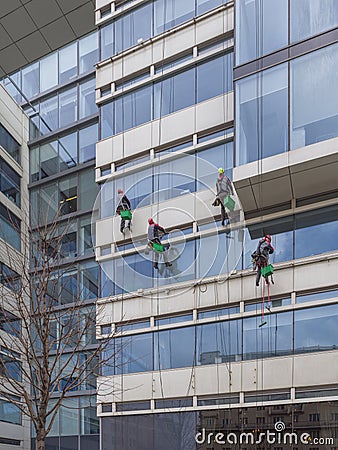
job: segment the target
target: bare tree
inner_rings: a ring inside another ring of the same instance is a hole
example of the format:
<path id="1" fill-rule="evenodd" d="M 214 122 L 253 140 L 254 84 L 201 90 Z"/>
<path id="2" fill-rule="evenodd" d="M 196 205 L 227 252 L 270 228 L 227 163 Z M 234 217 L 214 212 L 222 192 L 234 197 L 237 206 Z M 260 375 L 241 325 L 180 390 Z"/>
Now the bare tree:
<path id="1" fill-rule="evenodd" d="M 0 375 L 2 379 L 1 396 L 14 405 L 31 420 L 36 433 L 36 450 L 44 450 L 46 438 L 52 427 L 63 400 L 69 393 L 80 389 L 88 385 L 93 386 L 103 364 L 109 364 L 108 360 L 103 360 L 101 354 L 109 354 L 110 360 L 115 355 L 105 349 L 107 342 L 95 340 L 95 305 L 89 306 L 80 292 L 70 294 L 71 289 L 64 280 L 64 276 L 70 268 L 70 264 L 64 263 L 63 252 L 70 223 L 59 224 L 62 214 L 62 204 L 53 219 L 47 225 L 47 214 L 44 225 L 35 225 L 33 230 L 24 220 L 21 225 L 22 235 L 21 252 L 17 252 L 2 240 L 0 244 L 0 252 L 2 263 L 0 290 Z"/>

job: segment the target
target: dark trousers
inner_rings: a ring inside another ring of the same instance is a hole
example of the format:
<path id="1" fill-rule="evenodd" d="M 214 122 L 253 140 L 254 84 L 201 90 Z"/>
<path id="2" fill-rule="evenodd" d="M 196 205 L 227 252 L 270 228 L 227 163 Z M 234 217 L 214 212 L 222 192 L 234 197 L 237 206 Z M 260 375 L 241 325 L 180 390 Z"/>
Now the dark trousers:
<path id="1" fill-rule="evenodd" d="M 122 233 L 125 227 L 126 221 L 127 223 L 128 221 L 127 227 L 130 228 L 131 222 L 131 220 L 127 220 L 127 221 L 125 219 L 121 218 L 120 230 Z"/>

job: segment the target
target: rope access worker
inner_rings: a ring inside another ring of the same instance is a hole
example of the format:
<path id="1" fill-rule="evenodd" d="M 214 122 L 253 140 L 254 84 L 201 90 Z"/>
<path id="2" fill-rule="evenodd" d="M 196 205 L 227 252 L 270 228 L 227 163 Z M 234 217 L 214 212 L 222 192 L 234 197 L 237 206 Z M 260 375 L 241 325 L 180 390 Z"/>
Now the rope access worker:
<path id="1" fill-rule="evenodd" d="M 218 177 L 216 181 L 216 199 L 213 204 L 214 207 L 220 205 L 221 209 L 221 214 L 222 226 L 226 225 L 225 224 L 225 220 L 230 218 L 226 212 L 224 204 L 224 199 L 229 195 L 233 195 L 234 193 L 231 181 L 224 173 L 224 170 L 221 166 L 218 170 Z"/>
<path id="2" fill-rule="evenodd" d="M 155 223 L 152 218 L 148 218 L 148 246 L 153 249 L 153 245 L 154 243 L 161 244 L 161 237 L 166 233 L 165 229 L 158 224 Z M 173 265 L 168 261 L 167 251 L 169 247 L 168 245 L 167 245 L 163 252 L 163 259 L 165 263 L 165 267 L 169 267 Z M 158 270 L 159 269 L 158 264 L 159 257 L 159 253 L 153 250 L 155 255 L 154 268 Z"/>
<path id="3" fill-rule="evenodd" d="M 271 235 L 267 234 L 266 236 L 259 241 L 256 251 L 251 255 L 253 260 L 254 265 L 254 269 L 257 268 L 256 281 L 256 286 L 258 287 L 260 283 L 261 275 L 261 268 L 266 267 L 269 263 L 269 255 L 274 253 L 274 249 L 271 243 Z M 273 284 L 272 275 L 271 280 Z M 269 283 L 268 281 L 267 279 L 267 283 Z"/>
<path id="4" fill-rule="evenodd" d="M 122 210 L 132 211 L 131 210 L 131 205 L 130 201 L 121 188 L 118 189 L 117 204 L 116 212 L 119 216 L 120 215 Z M 120 229 L 121 233 L 124 233 L 126 220 L 121 216 L 121 220 Z M 131 224 L 131 220 L 127 220 L 128 223 L 126 229 L 127 227 L 130 231 Z"/>

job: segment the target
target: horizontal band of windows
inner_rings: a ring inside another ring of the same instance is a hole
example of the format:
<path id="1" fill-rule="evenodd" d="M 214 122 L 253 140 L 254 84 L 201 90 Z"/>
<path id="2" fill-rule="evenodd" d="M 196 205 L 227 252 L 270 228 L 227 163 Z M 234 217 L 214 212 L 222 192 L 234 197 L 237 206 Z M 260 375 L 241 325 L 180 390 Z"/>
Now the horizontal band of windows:
<path id="1" fill-rule="evenodd" d="M 325 351 L 338 350 L 338 337 L 335 331 L 335 322 L 338 316 L 338 304 L 332 304 L 293 311 L 273 313 L 265 316 L 266 323 L 259 334 L 257 330 L 261 320 L 259 316 L 212 323 L 146 333 L 137 335 L 113 338 L 104 353 L 104 359 L 111 357 L 111 364 L 102 368 L 102 375 L 122 374 L 153 371 L 231 362 Z"/>
<path id="2" fill-rule="evenodd" d="M 124 13 L 116 19 L 100 28 L 100 44 L 101 52 L 100 57 L 101 61 L 111 57 L 147 40 L 183 23 L 216 7 L 228 3 L 229 0 L 185 0 L 183 4 L 181 0 L 151 0 L 142 5 Z"/>
<path id="3" fill-rule="evenodd" d="M 244 231 L 243 241 L 238 243 L 238 254 L 225 259 L 224 252 L 230 245 L 227 233 L 203 237 L 187 241 L 183 249 L 177 253 L 173 244 L 168 251 L 168 256 L 172 261 L 172 268 L 164 271 L 154 270 L 151 258 L 146 258 L 143 252 L 127 255 L 123 257 L 101 262 L 101 296 L 106 297 L 153 287 L 228 273 L 229 269 L 234 270 L 244 270 L 252 267 L 251 253 L 256 249 L 259 239 L 266 234 L 271 234 L 273 238 L 273 244 L 276 250 L 270 259 L 271 264 L 338 251 L 338 223 L 337 216 L 338 204 L 332 207 L 322 208 L 281 218 L 249 225 Z M 318 241 L 318 234 L 331 236 L 331 239 Z M 210 256 L 210 248 L 214 249 Z"/>
<path id="4" fill-rule="evenodd" d="M 1 82 L 14 99 L 20 104 L 28 101 L 43 92 L 47 92 L 58 86 L 69 82 L 73 82 L 78 76 L 86 73 L 92 71 L 98 59 L 98 32 L 97 31 L 81 38 L 75 42 L 65 46 L 34 63 L 27 66 L 5 78 Z"/>
<path id="5" fill-rule="evenodd" d="M 145 123 L 151 121 L 230 91 L 233 89 L 232 75 L 233 59 L 233 51 L 222 56 L 208 61 L 158 82 L 153 83 L 122 95 L 111 102 L 100 105 L 101 140 Z"/>

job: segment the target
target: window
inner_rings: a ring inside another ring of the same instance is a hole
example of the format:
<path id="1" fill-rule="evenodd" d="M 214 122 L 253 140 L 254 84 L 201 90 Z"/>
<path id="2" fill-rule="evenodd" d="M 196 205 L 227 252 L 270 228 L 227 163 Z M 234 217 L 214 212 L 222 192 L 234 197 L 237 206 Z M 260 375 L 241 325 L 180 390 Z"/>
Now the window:
<path id="1" fill-rule="evenodd" d="M 59 83 L 62 84 L 70 80 L 74 79 L 77 75 L 77 42 L 69 45 L 59 50 Z"/>
<path id="2" fill-rule="evenodd" d="M 334 349 L 338 347 L 338 338 L 335 326 L 338 314 L 338 306 L 335 304 L 324 306 L 295 311 L 294 340 L 294 344 L 295 352 L 299 353 L 308 352 L 315 352 Z"/>
<path id="3" fill-rule="evenodd" d="M 79 70 L 80 74 L 94 69 L 94 67 L 98 60 L 98 33 L 95 32 L 79 40 Z"/>
<path id="4" fill-rule="evenodd" d="M 80 114 L 80 119 L 94 114 L 97 112 L 97 109 L 95 101 L 95 80 L 94 78 L 84 83 L 80 84 L 79 94 Z"/>
<path id="5" fill-rule="evenodd" d="M 52 88 L 58 84 L 58 56 L 57 51 L 40 60 L 40 92 L 42 92 Z"/>
<path id="6" fill-rule="evenodd" d="M 233 51 L 217 58 L 212 59 L 197 66 L 197 102 L 201 102 L 208 99 L 215 97 L 229 91 L 233 90 Z"/>
<path id="7" fill-rule="evenodd" d="M 338 10 L 335 0 L 298 0 L 290 2 L 291 12 L 290 10 L 291 24 L 291 42 L 296 42 L 330 29 L 336 27 L 338 23 Z"/>
<path id="8" fill-rule="evenodd" d="M 288 0 L 280 0 L 276 1 L 266 0 L 240 0 L 235 3 L 237 20 L 236 27 L 236 43 L 237 41 L 236 64 L 238 65 L 257 58 L 261 56 L 288 45 Z"/>
<path id="9" fill-rule="evenodd" d="M 334 100 L 338 93 L 338 84 L 336 74 L 336 61 L 338 57 L 338 45 L 335 44 L 291 61 L 291 149 L 302 147 L 338 136 L 338 131 L 336 125 L 338 117 L 336 104 Z"/>
<path id="10" fill-rule="evenodd" d="M 7 153 L 14 159 L 19 163 L 20 163 L 20 145 L 4 127 L 1 123 L 0 126 L 0 144 Z"/>
<path id="11" fill-rule="evenodd" d="M 0 352 L 0 376 L 5 376 L 13 379 L 16 381 L 22 381 L 22 373 L 21 368 L 20 355 L 17 353 L 2 346 L 1 345 Z"/>
<path id="12" fill-rule="evenodd" d="M 19 425 L 23 424 L 22 423 L 22 414 L 19 408 L 13 403 L 5 399 L 0 399 L 0 421 L 14 424 Z M 14 401 L 20 402 L 20 398 L 14 396 L 12 397 Z"/>
<path id="13" fill-rule="evenodd" d="M 124 15 L 119 19 L 115 21 L 115 46 L 114 53 L 119 53 L 124 50 L 137 44 L 138 40 L 141 39 L 145 41 L 151 37 L 152 33 L 152 5 L 150 1 L 144 5 L 129 12 Z M 110 53 L 106 56 L 112 56 Z"/>
<path id="14" fill-rule="evenodd" d="M 194 363 L 195 356 L 194 351 L 195 331 L 194 327 L 185 327 L 172 330 L 158 331 L 160 332 L 155 333 L 154 344 L 154 358 L 155 370 L 160 370 L 184 367 L 191 367 Z"/>
<path id="15" fill-rule="evenodd" d="M 8 165 L 4 159 L 0 158 L 0 189 L 3 194 L 15 204 L 20 207 L 20 193 L 21 179 L 19 175 Z"/>
<path id="16" fill-rule="evenodd" d="M 311 413 L 313 414 L 309 414 L 309 421 L 312 422 L 319 422 L 320 420 L 320 414 L 318 413 Z"/>
<path id="17" fill-rule="evenodd" d="M 280 64 L 279 66 L 272 68 L 239 81 L 236 85 L 237 90 L 236 95 L 237 100 L 236 112 L 237 134 L 237 157 L 238 165 L 246 164 L 253 161 L 287 151 L 288 147 L 288 69 L 287 64 Z"/>
<path id="18" fill-rule="evenodd" d="M 114 105 L 115 109 L 115 117 L 114 122 L 115 134 L 119 133 L 142 124 L 151 120 L 152 116 L 151 100 L 152 98 L 151 93 L 152 89 L 150 85 L 148 85 L 126 94 L 116 100 Z"/>
<path id="19" fill-rule="evenodd" d="M 126 374 L 129 373 L 149 371 L 153 370 L 152 350 L 153 338 L 151 332 L 146 334 L 142 334 L 124 337 L 115 339 L 116 364 L 115 369 L 115 373 L 122 373 Z"/>
<path id="20" fill-rule="evenodd" d="M 154 18 L 155 16 L 154 25 L 155 35 L 174 27 L 192 18 L 195 14 L 195 0 L 186 0 L 183 2 L 180 0 L 155 0 L 154 5 Z"/>
<path id="21" fill-rule="evenodd" d="M 59 126 L 62 127 L 72 124 L 76 121 L 78 117 L 77 110 L 77 88 L 75 87 L 59 94 Z"/>
<path id="22" fill-rule="evenodd" d="M 97 123 L 86 128 L 79 129 L 79 162 L 84 163 L 95 159 L 95 155 L 96 143 L 98 140 L 98 128 Z"/>
<path id="23" fill-rule="evenodd" d="M 2 262 L 0 262 L 0 283 L 9 289 L 15 291 L 21 288 L 21 280 L 19 274 Z"/>
<path id="24" fill-rule="evenodd" d="M 22 89 L 25 96 L 30 99 L 38 94 L 40 89 L 39 82 L 39 63 L 37 62 L 27 67 L 22 70 Z"/>
<path id="25" fill-rule="evenodd" d="M 8 244 L 12 246 L 16 249 L 20 251 L 21 249 L 21 238 L 20 234 L 21 228 L 21 223 L 20 219 L 11 212 L 11 211 L 1 204 L 0 205 L 0 238 L 4 239 Z"/>

